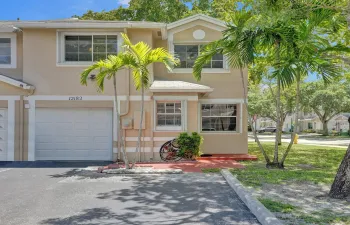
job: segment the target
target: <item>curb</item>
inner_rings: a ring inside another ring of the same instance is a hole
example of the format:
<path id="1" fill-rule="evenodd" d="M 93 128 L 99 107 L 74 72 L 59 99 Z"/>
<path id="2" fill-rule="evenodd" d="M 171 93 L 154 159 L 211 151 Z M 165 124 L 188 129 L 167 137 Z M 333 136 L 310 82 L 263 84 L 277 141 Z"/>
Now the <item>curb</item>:
<path id="1" fill-rule="evenodd" d="M 245 187 L 240 183 L 237 178 L 236 178 L 226 169 L 222 170 L 221 169 L 221 173 L 231 187 L 250 210 L 256 217 L 258 220 L 262 225 L 283 225 L 283 223 L 275 217 L 275 215 L 270 212 L 265 206 L 249 193 L 247 192 Z"/>

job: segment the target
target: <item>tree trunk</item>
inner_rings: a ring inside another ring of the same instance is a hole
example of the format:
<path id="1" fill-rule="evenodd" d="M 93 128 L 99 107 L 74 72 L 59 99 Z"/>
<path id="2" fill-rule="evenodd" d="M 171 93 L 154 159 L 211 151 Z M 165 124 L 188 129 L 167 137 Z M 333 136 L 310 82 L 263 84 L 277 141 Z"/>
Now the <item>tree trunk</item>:
<path id="1" fill-rule="evenodd" d="M 250 125 L 253 132 L 254 137 L 256 142 L 257 142 L 258 146 L 264 157 L 267 164 L 269 164 L 271 163 L 269 158 L 265 151 L 263 146 L 262 146 L 260 141 L 257 135 L 255 127 L 253 125 L 252 120 L 249 114 L 247 98 L 247 91 L 245 86 L 243 70 L 244 69 L 240 68 L 240 72 L 243 89 L 244 95 L 244 104 L 246 108 L 247 111 L 248 121 Z"/>
<path id="2" fill-rule="evenodd" d="M 278 139 L 278 145 L 281 145 L 282 143 L 281 138 L 282 140 L 282 134 L 283 124 L 284 122 L 281 118 L 279 126 Z M 277 133 L 277 130 L 276 131 Z"/>
<path id="3" fill-rule="evenodd" d="M 129 169 L 129 164 L 124 145 L 122 132 L 121 125 L 121 120 L 119 112 L 118 100 L 117 95 L 116 79 L 116 75 L 115 73 L 113 77 L 114 93 L 114 102 L 116 110 L 116 122 L 118 133 L 117 132 L 118 147 L 118 151 L 121 151 L 123 156 L 123 159 L 125 164 L 125 168 L 128 169 Z"/>
<path id="4" fill-rule="evenodd" d="M 280 80 L 281 79 L 277 78 L 277 84 L 276 101 L 276 117 L 277 119 L 275 141 L 275 146 L 274 155 L 273 164 L 277 165 L 279 161 L 278 160 L 279 141 L 280 125 L 280 93 L 281 91 Z"/>
<path id="5" fill-rule="evenodd" d="M 132 165 L 134 167 L 136 161 L 136 157 L 139 153 L 140 154 L 141 141 L 142 129 L 143 120 L 144 108 L 144 86 L 142 81 L 141 86 L 141 115 L 138 134 L 138 139 L 136 151 L 135 157 Z"/>
<path id="6" fill-rule="evenodd" d="M 295 117 L 294 128 L 291 137 L 291 139 L 287 148 L 281 159 L 280 163 L 280 167 L 282 168 L 284 167 L 284 163 L 293 145 L 296 134 L 298 132 L 299 122 L 299 113 L 300 95 L 300 77 L 297 78 L 296 87 L 296 102 L 295 113 Z"/>
<path id="7" fill-rule="evenodd" d="M 328 136 L 329 132 L 328 134 L 328 121 L 322 121 L 323 127 L 323 134 L 324 136 Z"/>
<path id="8" fill-rule="evenodd" d="M 329 195 L 331 198 L 342 199 L 347 197 L 350 196 L 350 145 L 349 145 L 345 155 L 340 165 L 334 181 L 332 185 L 330 190 Z"/>

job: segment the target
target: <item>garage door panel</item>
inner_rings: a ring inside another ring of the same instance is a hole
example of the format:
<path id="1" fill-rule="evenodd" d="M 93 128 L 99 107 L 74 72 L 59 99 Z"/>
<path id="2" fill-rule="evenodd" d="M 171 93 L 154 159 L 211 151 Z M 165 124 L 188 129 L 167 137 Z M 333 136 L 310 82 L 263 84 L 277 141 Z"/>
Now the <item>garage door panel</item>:
<path id="1" fill-rule="evenodd" d="M 70 136 L 65 136 L 67 135 L 61 136 L 63 135 L 59 135 L 55 136 L 53 143 L 70 143 L 74 142 L 75 138 L 76 137 Z M 69 133 L 71 133 L 70 131 Z"/>
<path id="2" fill-rule="evenodd" d="M 54 150 L 55 148 L 55 146 L 51 143 L 37 143 L 36 145 L 36 149 L 39 150 Z"/>
<path id="3" fill-rule="evenodd" d="M 77 108 L 71 109 L 59 109 L 51 108 L 49 109 L 41 108 L 36 110 L 37 125 L 36 126 L 36 160 L 112 160 L 112 109 L 86 109 L 88 108 L 81 109 Z"/>
<path id="4" fill-rule="evenodd" d="M 76 122 L 75 125 L 75 129 L 78 130 L 89 130 L 89 123 L 87 122 Z"/>
<path id="5" fill-rule="evenodd" d="M 46 135 L 50 134 L 51 135 L 55 134 L 55 128 L 54 123 L 48 122 L 38 122 L 40 123 L 36 123 L 36 135 Z"/>
<path id="6" fill-rule="evenodd" d="M 37 143 L 52 143 L 53 141 L 53 137 L 50 135 L 38 135 L 36 136 L 37 140 Z"/>

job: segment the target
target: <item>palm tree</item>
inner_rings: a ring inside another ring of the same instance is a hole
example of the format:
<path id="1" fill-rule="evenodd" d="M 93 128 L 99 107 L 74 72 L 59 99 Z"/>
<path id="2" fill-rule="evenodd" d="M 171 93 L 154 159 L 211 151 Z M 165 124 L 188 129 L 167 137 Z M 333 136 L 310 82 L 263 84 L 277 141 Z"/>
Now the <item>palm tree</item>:
<path id="1" fill-rule="evenodd" d="M 268 11 L 262 20 L 261 15 L 255 16 L 250 11 L 246 12 L 243 11 L 235 13 L 232 18 L 232 22 L 223 33 L 223 38 L 218 41 L 211 43 L 204 48 L 195 63 L 193 73 L 197 80 L 201 80 L 201 71 L 204 65 L 209 62 L 213 55 L 220 53 L 226 56 L 229 66 L 240 69 L 243 87 L 245 88 L 243 76 L 243 68 L 253 65 L 255 60 L 259 58 L 268 59 L 269 63 L 267 71 L 269 71 L 271 77 L 276 80 L 276 117 L 280 119 L 280 99 L 281 89 L 290 85 L 297 81 L 297 93 L 296 100 L 297 110 L 299 110 L 299 98 L 301 78 L 311 72 L 316 72 L 323 77 L 324 81 L 328 81 L 334 76 L 340 73 L 338 69 L 326 56 L 322 55 L 323 49 L 330 48 L 329 41 L 325 45 L 325 40 L 320 40 L 321 38 L 326 39 L 319 30 L 320 26 L 331 17 L 335 14 L 329 10 L 318 10 L 309 12 L 308 17 L 302 16 L 296 19 L 291 11 L 289 18 L 278 19 L 282 16 L 274 11 Z M 280 120 L 277 120 L 275 147 L 273 162 L 270 161 L 258 139 L 256 133 L 253 128 L 254 135 L 258 145 L 265 158 L 267 165 L 282 168 L 284 167 L 284 162 L 291 148 L 295 134 L 296 129 L 294 129 L 291 141 L 280 162 L 279 159 L 279 148 L 278 143 L 282 125 Z M 299 124 L 297 115 L 296 120 L 295 125 Z M 252 129 L 251 117 L 248 116 Z M 246 90 L 244 90 L 244 98 L 246 99 Z M 305 29 L 305 25 L 313 27 Z M 312 38 L 304 36 L 307 35 L 312 36 Z"/>
<path id="2" fill-rule="evenodd" d="M 142 125 L 143 121 L 144 107 L 144 91 L 149 87 L 150 83 L 150 77 L 149 66 L 154 63 L 158 62 L 164 64 L 169 71 L 172 71 L 173 66 L 177 64 L 177 60 L 166 49 L 162 48 L 158 48 L 152 49 L 147 43 L 143 42 L 139 42 L 134 45 L 130 40 L 126 34 L 122 34 L 124 42 L 125 52 L 123 58 L 124 58 L 125 66 L 132 69 L 133 74 L 133 78 L 134 84 L 137 90 L 141 90 L 141 115 L 136 152 L 139 153 L 141 144 Z M 136 161 L 136 155 L 134 156 L 133 166 Z"/>
<path id="3" fill-rule="evenodd" d="M 113 79 L 114 95 L 114 102 L 116 110 L 116 122 L 115 126 L 117 126 L 118 130 L 118 150 L 122 149 L 121 150 L 126 169 L 130 169 L 129 164 L 122 136 L 121 123 L 118 104 L 118 96 L 117 91 L 116 78 L 117 72 L 123 68 L 124 66 L 123 54 L 119 53 L 118 55 L 111 55 L 105 60 L 101 60 L 95 63 L 83 71 L 80 76 L 80 81 L 82 85 L 87 85 L 91 72 L 97 70 L 98 72 L 95 78 L 95 83 L 98 91 L 103 93 L 104 89 L 104 83 L 106 79 Z"/>
<path id="4" fill-rule="evenodd" d="M 241 11 L 233 13 L 231 24 L 227 24 L 228 28 L 223 33 L 223 38 L 209 44 L 202 49 L 201 54 L 197 59 L 193 68 L 193 75 L 197 80 L 201 80 L 201 72 L 204 65 L 208 63 L 213 56 L 218 53 L 223 54 L 227 59 L 228 63 L 231 67 L 239 69 L 243 88 L 244 104 L 248 112 L 247 93 L 244 77 L 243 69 L 247 67 L 253 63 L 257 55 L 270 53 L 271 59 L 277 61 L 279 60 L 280 51 L 281 48 L 286 49 L 289 47 L 290 37 L 286 34 L 286 28 L 283 24 L 277 23 L 261 23 L 261 21 L 257 21 L 254 15 L 249 11 Z M 260 142 L 252 123 L 251 116 L 248 115 L 248 119 L 258 145 L 265 159 L 267 166 L 271 166 L 274 164 L 278 164 L 278 145 L 275 153 L 273 163 L 269 158 Z M 285 73 L 280 76 L 289 76 L 288 80 L 283 78 L 284 77 L 277 76 L 278 80 L 282 79 L 286 83 L 290 84 L 293 79 L 294 74 L 285 74 Z M 279 100 L 280 95 L 277 95 L 277 105 Z M 268 48 L 269 52 L 265 52 Z M 279 110 L 277 110 L 277 118 L 278 114 Z"/>

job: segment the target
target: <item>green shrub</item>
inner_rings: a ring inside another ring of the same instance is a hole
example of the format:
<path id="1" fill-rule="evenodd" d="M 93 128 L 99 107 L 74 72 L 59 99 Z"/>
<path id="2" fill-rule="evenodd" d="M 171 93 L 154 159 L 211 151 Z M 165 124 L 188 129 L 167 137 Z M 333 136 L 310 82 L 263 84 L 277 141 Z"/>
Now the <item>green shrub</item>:
<path id="1" fill-rule="evenodd" d="M 182 157 L 187 158 L 191 158 L 200 156 L 202 154 L 200 151 L 200 147 L 203 142 L 203 137 L 196 132 L 192 132 L 192 133 L 190 136 L 188 133 L 184 132 L 182 134 L 181 132 L 177 139 L 177 143 L 180 147 L 180 150 L 179 155 Z"/>

